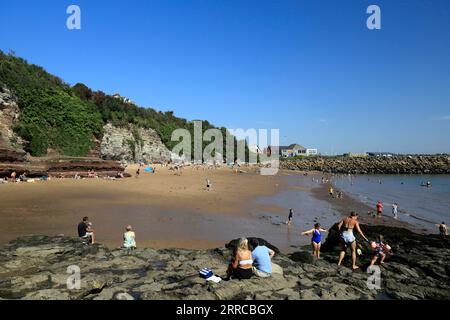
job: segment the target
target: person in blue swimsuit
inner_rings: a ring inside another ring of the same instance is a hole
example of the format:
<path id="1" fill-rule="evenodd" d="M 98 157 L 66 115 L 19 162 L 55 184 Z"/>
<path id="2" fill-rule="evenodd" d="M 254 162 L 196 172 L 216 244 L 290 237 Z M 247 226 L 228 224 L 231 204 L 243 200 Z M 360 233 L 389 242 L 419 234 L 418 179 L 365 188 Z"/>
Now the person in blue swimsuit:
<path id="1" fill-rule="evenodd" d="M 302 235 L 312 235 L 312 240 L 313 256 L 314 256 L 318 259 L 320 259 L 321 236 L 321 232 L 327 232 L 327 230 L 321 228 L 321 225 L 318 223 L 316 223 L 313 229 L 303 232 Z"/>

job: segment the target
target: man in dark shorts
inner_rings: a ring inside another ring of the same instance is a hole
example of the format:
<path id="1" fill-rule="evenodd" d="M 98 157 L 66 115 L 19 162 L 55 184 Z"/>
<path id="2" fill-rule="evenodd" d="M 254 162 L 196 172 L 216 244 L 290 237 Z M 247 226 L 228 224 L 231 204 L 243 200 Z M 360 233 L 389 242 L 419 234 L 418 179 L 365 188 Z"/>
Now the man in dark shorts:
<path id="1" fill-rule="evenodd" d="M 94 232 L 92 228 L 90 227 L 89 222 L 89 218 L 88 217 L 84 217 L 82 223 L 81 221 L 78 225 L 78 234 L 80 238 L 84 239 L 88 239 L 91 244 L 93 244 L 95 243 Z"/>

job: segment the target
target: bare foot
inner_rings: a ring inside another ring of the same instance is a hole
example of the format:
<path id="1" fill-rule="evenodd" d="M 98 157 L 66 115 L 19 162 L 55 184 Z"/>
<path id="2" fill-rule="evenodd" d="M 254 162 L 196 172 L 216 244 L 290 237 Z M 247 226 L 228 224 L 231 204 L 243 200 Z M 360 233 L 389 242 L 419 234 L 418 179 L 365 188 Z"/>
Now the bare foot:
<path id="1" fill-rule="evenodd" d="M 353 268 L 351 269 L 356 270 L 360 268 L 357 266 L 353 266 Z"/>

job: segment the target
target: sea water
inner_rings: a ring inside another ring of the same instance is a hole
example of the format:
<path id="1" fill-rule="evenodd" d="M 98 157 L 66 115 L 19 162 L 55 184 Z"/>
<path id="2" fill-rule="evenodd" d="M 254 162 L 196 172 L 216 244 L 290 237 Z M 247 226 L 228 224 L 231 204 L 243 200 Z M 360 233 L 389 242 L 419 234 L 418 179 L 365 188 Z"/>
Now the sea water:
<path id="1" fill-rule="evenodd" d="M 437 227 L 434 225 L 442 222 L 450 223 L 450 175 L 365 175 L 363 176 L 338 176 L 333 178 L 332 182 L 336 187 L 352 197 L 367 204 L 375 209 L 376 204 L 378 200 L 382 201 L 384 206 L 383 215 L 392 215 L 392 204 L 397 202 L 399 207 L 398 214 L 399 219 L 413 224 L 428 231 L 436 231 Z M 427 188 L 426 183 L 431 181 L 431 186 Z"/>

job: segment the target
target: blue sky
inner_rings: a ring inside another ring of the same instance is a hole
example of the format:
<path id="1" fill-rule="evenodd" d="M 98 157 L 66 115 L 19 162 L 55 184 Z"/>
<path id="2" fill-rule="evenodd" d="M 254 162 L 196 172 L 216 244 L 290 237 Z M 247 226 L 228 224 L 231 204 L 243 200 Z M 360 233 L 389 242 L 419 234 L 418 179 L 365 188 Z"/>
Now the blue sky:
<path id="1" fill-rule="evenodd" d="M 174 110 L 176 115 L 190 119 L 206 119 L 215 125 L 233 128 L 280 128 L 281 144 L 297 142 L 308 147 L 316 147 L 325 154 L 353 151 L 385 151 L 411 153 L 450 152 L 450 2 L 446 0 L 418 1 L 348 0 L 344 1 L 290 0 L 134 0 L 125 1 L 85 0 L 25 1 L 2 1 L 0 13 L 0 48 L 4 51 L 14 50 L 17 55 L 43 67 L 72 84 L 82 82 L 94 89 L 112 93 L 119 92 L 141 105 L 165 111 Z M 82 13 L 82 30 L 69 31 L 66 27 L 66 9 L 71 4 L 79 5 Z M 380 5 L 382 17 L 382 30 L 366 29 L 366 9 L 371 4 Z"/>

